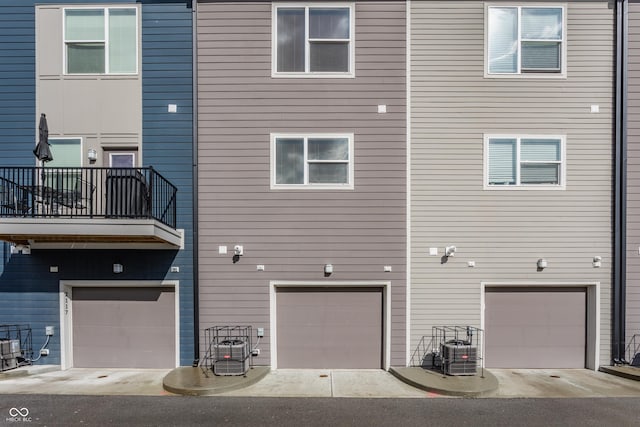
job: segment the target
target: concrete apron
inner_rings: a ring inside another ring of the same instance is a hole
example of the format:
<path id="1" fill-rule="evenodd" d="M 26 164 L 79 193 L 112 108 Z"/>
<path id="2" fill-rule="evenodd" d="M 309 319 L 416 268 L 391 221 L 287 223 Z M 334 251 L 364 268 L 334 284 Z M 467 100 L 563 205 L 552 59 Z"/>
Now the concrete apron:
<path id="1" fill-rule="evenodd" d="M 329 397 L 352 397 L 373 398 L 380 397 L 411 398 L 446 397 L 417 389 L 402 382 L 387 372 L 379 370 L 287 370 L 273 370 L 257 383 L 243 389 L 226 392 L 216 396 Z M 163 379 L 171 369 L 71 369 L 70 370 L 9 376 L 0 379 L 0 394 L 59 394 L 82 395 L 173 395 L 162 388 Z M 498 390 L 483 396 L 500 398 L 573 397 L 611 397 L 640 396 L 640 382 L 586 369 L 567 369 L 563 370 L 491 369 L 491 373 L 500 380 Z"/>
<path id="2" fill-rule="evenodd" d="M 245 388 L 219 394 L 219 396 L 292 397 L 347 397 L 370 398 L 411 398 L 444 397 L 417 389 L 402 382 L 388 372 L 382 370 L 368 369 L 351 370 L 335 369 L 280 369 L 269 372 L 260 382 Z"/>
<path id="3" fill-rule="evenodd" d="M 74 368 L 70 370 L 41 373 L 33 375 L 8 377 L 0 381 L 0 394 L 57 394 L 80 395 L 147 395 L 154 396 L 171 394 L 163 389 L 162 380 L 171 369 L 90 369 Z"/>
<path id="4" fill-rule="evenodd" d="M 489 369 L 499 381 L 498 390 L 483 397 L 513 398 L 518 397 L 534 398 L 591 397 L 635 397 L 640 396 L 640 382 L 586 369 Z"/>

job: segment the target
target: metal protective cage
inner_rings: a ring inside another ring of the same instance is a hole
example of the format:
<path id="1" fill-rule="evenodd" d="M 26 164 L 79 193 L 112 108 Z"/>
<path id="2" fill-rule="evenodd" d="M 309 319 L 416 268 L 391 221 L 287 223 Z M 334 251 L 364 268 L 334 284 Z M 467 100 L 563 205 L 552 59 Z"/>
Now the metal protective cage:
<path id="1" fill-rule="evenodd" d="M 26 325 L 0 325 L 0 372 L 22 366 L 31 365 L 33 357 L 32 342 L 32 331 L 30 326 Z"/>
<path id="2" fill-rule="evenodd" d="M 204 358 L 201 360 L 200 365 L 205 371 L 211 369 L 215 375 L 224 376 L 245 375 L 252 365 L 251 353 L 252 349 L 252 330 L 251 326 L 215 326 L 204 330 L 205 346 L 206 350 Z"/>

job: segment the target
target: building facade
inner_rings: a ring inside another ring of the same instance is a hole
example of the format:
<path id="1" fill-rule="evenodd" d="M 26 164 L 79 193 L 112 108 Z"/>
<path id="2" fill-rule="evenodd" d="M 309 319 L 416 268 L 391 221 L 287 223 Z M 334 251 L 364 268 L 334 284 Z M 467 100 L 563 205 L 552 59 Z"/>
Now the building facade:
<path id="1" fill-rule="evenodd" d="M 265 330 L 254 363 L 279 368 L 380 368 L 405 364 L 406 338 L 406 11 L 404 1 L 305 2 L 242 2 L 198 1 L 197 6 L 198 88 L 199 249 L 200 329 L 223 325 L 247 325 Z"/>
<path id="2" fill-rule="evenodd" d="M 499 368 L 596 368 L 611 361 L 612 232 L 615 51 L 615 13 L 606 1 L 539 2 L 413 1 L 411 5 L 410 83 L 411 169 L 410 181 L 411 349 L 437 325 L 470 325 L 484 329 L 485 366 Z M 456 247 L 452 256 L 446 256 L 446 247 Z"/>
<path id="3" fill-rule="evenodd" d="M 0 109 L 4 118 L 0 124 L 0 143 L 2 147 L 2 209 L 0 232 L 4 240 L 0 284 L 0 325 L 30 325 L 35 357 L 44 345 L 50 352 L 38 362 L 68 367 L 172 367 L 192 363 L 194 357 L 192 145 L 192 11 L 187 2 L 123 1 L 100 2 L 90 1 L 11 1 L 2 3 L 0 38 L 4 58 L 0 67 Z M 44 163 L 34 157 L 33 151 L 39 136 L 38 118 L 45 113 L 52 160 Z M 53 326 L 53 334 L 45 333 L 45 326 Z"/>

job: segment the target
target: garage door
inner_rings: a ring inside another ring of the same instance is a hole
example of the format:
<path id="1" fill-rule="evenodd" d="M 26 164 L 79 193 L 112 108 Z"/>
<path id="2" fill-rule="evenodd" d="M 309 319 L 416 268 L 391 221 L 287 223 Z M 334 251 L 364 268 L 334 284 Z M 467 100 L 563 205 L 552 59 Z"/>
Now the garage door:
<path id="1" fill-rule="evenodd" d="M 276 310 L 277 326 L 277 367 L 285 368 L 382 368 L 382 330 L 383 307 L 382 288 L 342 288 L 338 290 L 333 288 L 280 288 L 277 293 L 277 306 Z"/>
<path id="2" fill-rule="evenodd" d="M 173 288 L 89 288 L 73 287 L 72 299 L 73 357 L 75 367 L 165 368 L 170 368 L 176 365 L 175 330 L 175 293 Z"/>
<path id="3" fill-rule="evenodd" d="M 584 368 L 586 348 L 586 290 L 570 288 L 540 288 L 536 289 L 498 288 L 487 288 L 485 296 L 485 350 L 486 366 L 496 368 Z"/>

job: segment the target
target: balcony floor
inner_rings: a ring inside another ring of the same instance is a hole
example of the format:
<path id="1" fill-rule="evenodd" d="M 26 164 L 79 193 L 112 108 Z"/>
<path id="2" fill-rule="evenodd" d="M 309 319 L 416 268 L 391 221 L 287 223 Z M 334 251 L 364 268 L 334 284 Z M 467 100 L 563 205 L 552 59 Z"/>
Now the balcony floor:
<path id="1" fill-rule="evenodd" d="M 23 218 L 0 218 L 0 239 L 18 245 L 28 245 L 32 248 L 39 249 L 179 249 L 183 246 L 183 231 L 173 229 L 154 219 L 118 219 L 74 218 Z"/>

